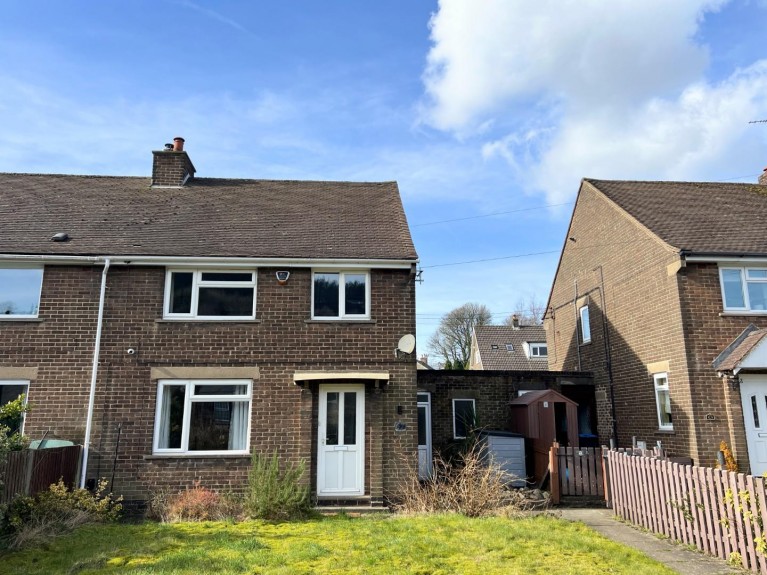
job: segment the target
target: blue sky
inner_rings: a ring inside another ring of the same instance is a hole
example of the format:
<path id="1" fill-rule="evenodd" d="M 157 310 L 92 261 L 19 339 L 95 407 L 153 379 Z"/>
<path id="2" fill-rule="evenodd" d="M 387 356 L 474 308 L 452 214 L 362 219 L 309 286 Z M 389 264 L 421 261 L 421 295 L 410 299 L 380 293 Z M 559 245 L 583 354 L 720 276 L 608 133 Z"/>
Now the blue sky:
<path id="1" fill-rule="evenodd" d="M 580 178 L 671 179 L 754 182 L 767 163 L 767 124 L 748 124 L 767 117 L 766 1 L 684 0 L 551 0 L 333 1 L 319 2 L 140 0 L 119 3 L 12 0 L 4 3 L 0 39 L 0 171 L 149 175 L 152 151 L 180 134 L 201 176 L 263 178 L 398 181 L 424 272 L 418 291 L 418 348 L 421 353 L 440 316 L 468 300 L 488 305 L 500 323 L 523 297 L 546 300 Z"/>

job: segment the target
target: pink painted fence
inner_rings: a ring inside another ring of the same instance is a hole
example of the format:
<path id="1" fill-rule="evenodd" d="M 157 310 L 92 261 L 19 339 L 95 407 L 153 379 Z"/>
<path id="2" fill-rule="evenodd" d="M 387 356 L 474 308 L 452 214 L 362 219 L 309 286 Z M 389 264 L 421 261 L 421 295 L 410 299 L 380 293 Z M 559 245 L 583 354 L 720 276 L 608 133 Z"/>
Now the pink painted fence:
<path id="1" fill-rule="evenodd" d="M 637 456 L 612 450 L 607 452 L 608 498 L 616 515 L 654 532 L 687 544 L 720 558 L 739 562 L 743 567 L 767 575 L 767 543 L 764 530 L 767 525 L 767 499 L 764 478 L 714 469 L 680 464 L 649 457 Z"/>

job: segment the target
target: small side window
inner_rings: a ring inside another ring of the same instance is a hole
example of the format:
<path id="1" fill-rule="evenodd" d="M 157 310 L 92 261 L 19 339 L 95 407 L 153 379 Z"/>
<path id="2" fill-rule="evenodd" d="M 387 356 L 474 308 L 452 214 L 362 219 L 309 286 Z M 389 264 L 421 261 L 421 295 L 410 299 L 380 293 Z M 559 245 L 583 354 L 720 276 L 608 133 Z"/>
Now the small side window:
<path id="1" fill-rule="evenodd" d="M 658 417 L 659 429 L 664 430 L 673 430 L 673 420 L 671 410 L 670 396 L 667 373 L 658 373 L 653 376 L 654 380 L 654 384 Z"/>
<path id="2" fill-rule="evenodd" d="M 587 304 L 586 306 L 582 306 L 579 310 L 580 327 L 581 343 L 583 344 L 591 342 L 590 322 L 589 309 Z"/>
<path id="3" fill-rule="evenodd" d="M 464 439 L 474 428 L 476 424 L 475 399 L 453 399 L 453 430 L 455 439 Z"/>

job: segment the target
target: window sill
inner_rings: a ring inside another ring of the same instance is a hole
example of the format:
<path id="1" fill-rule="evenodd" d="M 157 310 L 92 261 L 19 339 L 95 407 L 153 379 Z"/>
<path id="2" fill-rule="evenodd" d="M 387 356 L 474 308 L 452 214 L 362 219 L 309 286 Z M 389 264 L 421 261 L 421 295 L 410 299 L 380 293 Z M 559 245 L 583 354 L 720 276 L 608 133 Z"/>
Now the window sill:
<path id="1" fill-rule="evenodd" d="M 218 318 L 214 319 L 186 318 L 164 318 L 155 320 L 156 323 L 167 323 L 171 324 L 176 323 L 202 323 L 207 324 L 216 323 L 229 324 L 242 323 L 246 324 L 261 323 L 261 320 L 257 319 L 234 319 L 230 320 Z"/>
<path id="2" fill-rule="evenodd" d="M 213 454 L 193 454 L 186 453 L 182 454 L 160 454 L 144 455 L 143 460 L 168 460 L 191 459 L 250 459 L 250 454 L 237 453 L 227 454 L 229 453 Z"/>
<path id="3" fill-rule="evenodd" d="M 580 346 L 586 346 L 591 344 L 592 342 L 593 341 L 589 339 L 589 340 L 581 342 Z"/>
<path id="4" fill-rule="evenodd" d="M 0 315 L 0 322 L 22 322 L 37 323 L 41 323 L 46 320 L 39 318 L 17 317 L 11 317 Z"/>
<path id="5" fill-rule="evenodd" d="M 358 324 L 376 324 L 378 320 L 368 319 L 359 319 L 337 318 L 333 318 L 331 319 L 322 320 L 318 319 L 309 319 L 305 320 L 305 323 L 310 324 L 335 324 L 339 323 Z"/>
<path id="6" fill-rule="evenodd" d="M 659 429 L 654 433 L 658 434 L 663 435 L 674 435 L 675 431 L 672 429 Z"/>

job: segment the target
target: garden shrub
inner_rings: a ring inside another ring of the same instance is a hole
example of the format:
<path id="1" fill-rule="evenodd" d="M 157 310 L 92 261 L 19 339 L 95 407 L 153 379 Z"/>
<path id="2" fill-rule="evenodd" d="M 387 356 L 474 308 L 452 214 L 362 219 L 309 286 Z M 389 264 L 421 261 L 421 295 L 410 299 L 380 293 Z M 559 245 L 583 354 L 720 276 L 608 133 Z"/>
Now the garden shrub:
<path id="1" fill-rule="evenodd" d="M 61 480 L 46 491 L 40 492 L 35 497 L 23 496 L 17 497 L 7 505 L 0 524 L 0 536 L 5 546 L 12 548 L 17 548 L 45 540 L 70 531 L 80 525 L 113 521 L 120 517 L 122 497 L 114 498 L 111 493 L 105 493 L 106 480 L 100 480 L 94 493 L 84 489 L 69 489 Z"/>
<path id="2" fill-rule="evenodd" d="M 281 472 L 276 451 L 270 456 L 265 456 L 254 451 L 248 478 L 248 490 L 245 500 L 245 507 L 248 515 L 252 518 L 275 520 L 287 520 L 305 517 L 311 513 L 311 504 L 308 487 L 300 483 L 305 471 L 305 463 L 302 459 L 297 465 L 289 464 Z"/>
<path id="3" fill-rule="evenodd" d="M 231 493 L 219 493 L 196 483 L 193 487 L 174 493 L 164 491 L 156 492 L 149 503 L 148 512 L 148 517 L 168 523 L 195 521 L 235 520 L 242 516 L 242 507 L 241 498 Z"/>

